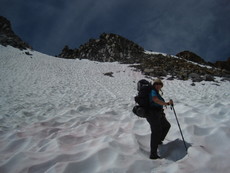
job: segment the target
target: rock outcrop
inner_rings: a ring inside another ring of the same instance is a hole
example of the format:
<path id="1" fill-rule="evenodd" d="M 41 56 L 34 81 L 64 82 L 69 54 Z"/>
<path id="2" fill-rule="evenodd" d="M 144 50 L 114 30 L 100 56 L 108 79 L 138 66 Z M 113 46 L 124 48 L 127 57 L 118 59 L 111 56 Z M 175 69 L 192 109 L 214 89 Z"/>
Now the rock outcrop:
<path id="1" fill-rule="evenodd" d="M 114 34 L 108 34 L 105 33 L 101 34 L 99 39 L 90 39 L 88 43 L 81 45 L 79 49 L 71 49 L 67 46 L 66 45 L 59 56 L 59 57 L 64 58 L 73 59 L 78 58 L 82 59 L 86 59 L 103 62 L 112 62 L 117 61 L 127 63 L 125 62 L 132 63 L 139 62 L 142 57 L 144 53 L 144 49 L 138 45 L 131 41 L 121 36 Z"/>
<path id="2" fill-rule="evenodd" d="M 201 64 L 207 65 L 211 65 L 207 63 L 204 59 L 192 52 L 188 51 L 183 51 L 175 55 L 177 56 L 184 59 L 194 62 Z"/>
<path id="3" fill-rule="evenodd" d="M 221 68 L 219 69 L 224 69 L 228 71 L 230 71 L 230 58 L 229 56 L 228 60 L 224 61 L 216 61 L 215 63 L 207 62 L 202 58 L 194 53 L 189 51 L 185 51 L 181 52 L 175 55 L 177 56 L 184 59 L 194 62 L 198 63 L 199 64 L 208 65 L 214 67 Z"/>
<path id="4" fill-rule="evenodd" d="M 224 69 L 228 71 L 230 71 L 230 58 L 229 56 L 228 60 L 224 61 L 216 61 L 214 65 L 218 68 Z"/>
<path id="5" fill-rule="evenodd" d="M 211 63 L 207 62 L 196 54 L 189 51 L 184 51 L 176 55 L 178 56 L 169 56 L 171 55 L 145 53 L 144 49 L 135 43 L 121 36 L 114 34 L 108 34 L 104 33 L 97 39 L 90 39 L 89 42 L 81 46 L 77 49 L 71 49 L 66 45 L 59 56 L 59 57 L 63 58 L 72 59 L 78 58 L 79 59 L 86 59 L 103 62 L 113 62 L 115 61 L 123 63 L 134 64 L 132 66 L 138 69 L 143 73 L 148 76 L 161 77 L 171 76 L 170 79 L 176 78 L 182 80 L 192 79 L 193 82 L 199 82 L 203 80 L 210 81 L 214 81 L 214 76 L 227 77 L 230 73 L 230 72 L 216 67 Z"/>
<path id="6" fill-rule="evenodd" d="M 11 46 L 17 48 L 21 50 L 28 48 L 32 49 L 31 48 L 31 46 L 30 46 L 26 43 L 19 37 L 14 33 L 11 27 L 11 25 L 10 21 L 5 18 L 6 17 L 0 16 L 0 44 L 4 46 L 10 45 Z"/>
<path id="7" fill-rule="evenodd" d="M 182 80 L 192 79 L 195 82 L 199 82 L 204 80 L 209 81 L 213 81 L 215 76 L 223 77 L 228 76 L 229 72 L 221 70 L 221 69 L 209 66 L 206 66 L 195 63 L 193 63 L 182 58 L 177 57 L 168 55 L 167 56 L 160 54 L 158 55 L 148 55 L 142 63 L 138 65 L 134 65 L 134 66 L 142 71 L 145 75 L 157 77 L 165 77 L 168 75 L 172 77 L 170 78 L 176 78 Z"/>

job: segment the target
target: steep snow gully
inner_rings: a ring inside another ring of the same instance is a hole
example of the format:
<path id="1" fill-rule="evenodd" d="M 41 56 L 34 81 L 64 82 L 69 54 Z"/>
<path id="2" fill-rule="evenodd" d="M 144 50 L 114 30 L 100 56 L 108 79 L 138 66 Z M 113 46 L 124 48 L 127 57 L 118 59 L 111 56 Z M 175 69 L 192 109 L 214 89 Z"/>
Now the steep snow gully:
<path id="1" fill-rule="evenodd" d="M 131 111 L 135 103 L 133 99 L 136 93 L 136 82 L 145 77 L 127 65 L 116 63 L 102 63 L 85 60 L 72 60 L 60 59 L 29 50 L 21 51 L 11 47 L 0 46 L 0 158 L 0 172 L 7 173 L 23 173 L 27 172 L 40 173 L 52 173 L 56 172 L 71 173 L 105 173 L 110 172 L 123 173 L 128 172 L 132 173 L 167 172 L 173 173 L 192 172 L 228 172 L 230 157 L 229 143 L 230 139 L 230 86 L 228 81 L 222 82 L 217 77 L 215 82 L 201 82 L 191 87 L 191 81 L 180 81 L 176 80 L 170 81 L 164 80 L 164 99 L 174 99 L 175 107 L 188 148 L 188 154 L 186 153 L 173 112 L 168 107 L 165 111 L 172 126 L 163 145 L 159 148 L 159 152 L 163 159 L 153 161 L 149 159 L 150 128 L 146 120 L 136 117 Z M 113 72 L 113 77 L 105 76 L 106 72 Z M 26 55 L 26 51 L 30 51 L 30 55 Z"/>

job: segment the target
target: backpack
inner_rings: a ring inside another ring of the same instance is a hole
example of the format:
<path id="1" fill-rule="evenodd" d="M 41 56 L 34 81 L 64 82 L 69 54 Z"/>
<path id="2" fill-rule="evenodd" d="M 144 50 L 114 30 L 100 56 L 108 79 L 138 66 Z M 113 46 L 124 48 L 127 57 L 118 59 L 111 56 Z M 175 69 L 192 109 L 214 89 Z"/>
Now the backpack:
<path id="1" fill-rule="evenodd" d="M 138 105 L 135 105 L 132 111 L 133 111 L 133 113 L 142 118 L 147 116 L 147 110 L 150 106 L 149 94 L 153 88 L 152 84 L 148 81 L 144 79 L 143 79 L 139 81 L 138 80 L 137 87 L 138 92 L 137 96 L 134 97 L 135 101 Z"/>

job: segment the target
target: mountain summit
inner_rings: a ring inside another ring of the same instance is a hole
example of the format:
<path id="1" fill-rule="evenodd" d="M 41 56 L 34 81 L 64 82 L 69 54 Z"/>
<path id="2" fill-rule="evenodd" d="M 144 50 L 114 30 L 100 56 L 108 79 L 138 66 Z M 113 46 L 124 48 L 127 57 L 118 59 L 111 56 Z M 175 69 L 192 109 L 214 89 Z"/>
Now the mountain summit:
<path id="1" fill-rule="evenodd" d="M 93 60 L 103 62 L 115 62 L 113 61 L 126 62 L 133 63 L 141 59 L 144 53 L 144 49 L 140 46 L 133 42 L 121 36 L 114 34 L 108 33 L 105 33 L 101 34 L 99 39 L 90 39 L 88 43 L 81 45 L 79 49 L 71 49 L 67 46 L 63 49 L 59 57 L 71 59 L 76 59 L 76 58 Z"/>

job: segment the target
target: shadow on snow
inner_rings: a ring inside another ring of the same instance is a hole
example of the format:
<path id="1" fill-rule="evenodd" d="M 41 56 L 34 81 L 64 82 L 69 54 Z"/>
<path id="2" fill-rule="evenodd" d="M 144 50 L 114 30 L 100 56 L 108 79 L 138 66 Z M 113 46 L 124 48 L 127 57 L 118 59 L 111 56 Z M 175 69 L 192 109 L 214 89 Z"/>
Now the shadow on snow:
<path id="1" fill-rule="evenodd" d="M 164 145 L 159 146 L 159 153 L 162 158 L 165 158 L 169 160 L 176 161 L 180 160 L 186 156 L 187 154 L 187 152 L 185 148 L 184 143 L 182 140 L 178 139 L 175 140 L 170 142 L 166 144 L 162 144 Z M 191 146 L 191 145 L 192 144 L 185 142 L 188 149 Z"/>

